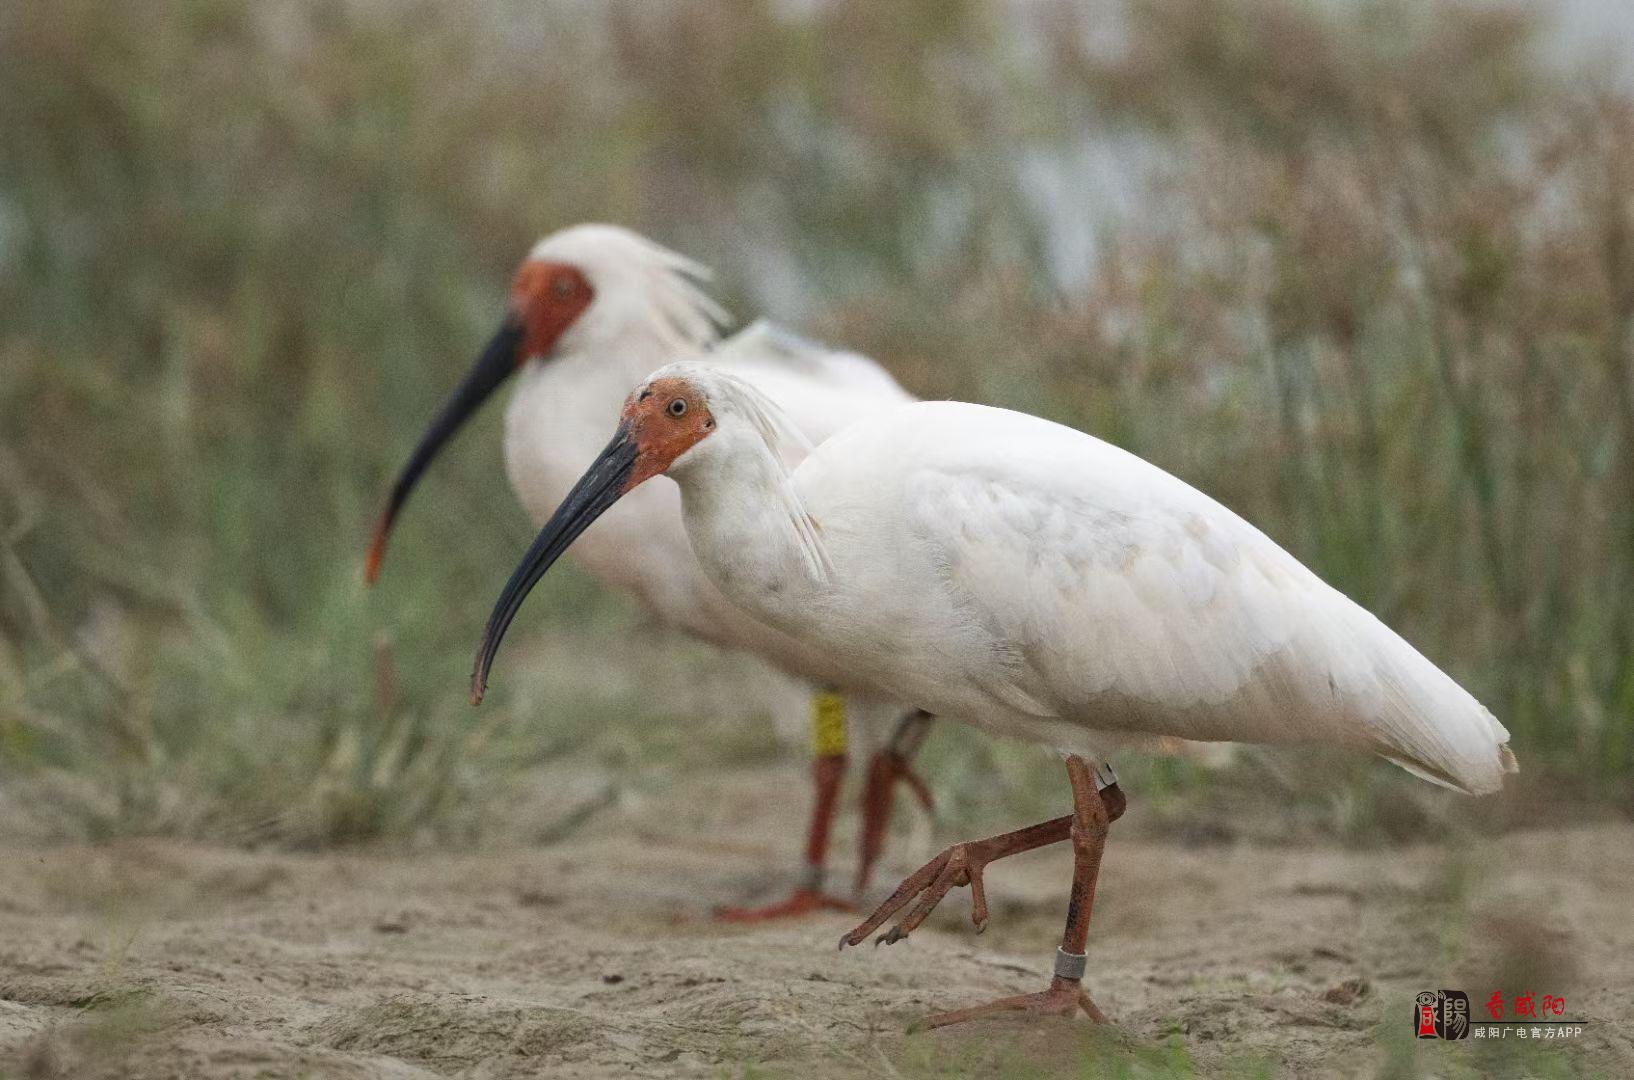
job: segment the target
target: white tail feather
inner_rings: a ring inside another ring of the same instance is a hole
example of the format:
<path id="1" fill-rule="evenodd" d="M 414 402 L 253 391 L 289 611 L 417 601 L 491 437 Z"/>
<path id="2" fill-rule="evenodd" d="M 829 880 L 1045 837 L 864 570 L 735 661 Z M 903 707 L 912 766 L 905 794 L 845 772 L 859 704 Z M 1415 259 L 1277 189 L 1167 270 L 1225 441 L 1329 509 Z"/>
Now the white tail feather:
<path id="1" fill-rule="evenodd" d="M 1349 608 L 1374 631 L 1356 639 L 1373 642 L 1373 674 L 1379 685 L 1380 705 L 1370 726 L 1380 755 L 1424 780 L 1470 794 L 1485 794 L 1501 789 L 1504 774 L 1518 772 L 1518 764 L 1508 746 L 1509 732 L 1478 700 L 1406 642 L 1357 605 Z"/>

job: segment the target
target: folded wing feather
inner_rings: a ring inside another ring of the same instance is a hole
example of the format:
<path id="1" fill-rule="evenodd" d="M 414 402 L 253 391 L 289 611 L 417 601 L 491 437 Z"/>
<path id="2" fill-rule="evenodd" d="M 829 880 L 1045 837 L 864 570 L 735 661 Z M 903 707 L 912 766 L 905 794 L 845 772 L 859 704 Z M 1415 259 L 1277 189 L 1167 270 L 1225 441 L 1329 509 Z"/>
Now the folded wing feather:
<path id="1" fill-rule="evenodd" d="M 1363 746 L 1434 782 L 1476 793 L 1495 790 L 1514 765 L 1504 728 L 1476 700 L 1375 617 L 1337 592 L 1240 517 L 1177 479 L 1108 444 L 1072 432 L 1046 455 L 1009 452 L 993 446 L 976 467 L 920 470 L 909 479 L 907 497 L 918 537 L 937 551 L 947 587 L 985 621 L 997 653 L 1018 659 L 993 668 L 994 695 L 1050 702 L 1063 717 L 1102 730 L 1151 733 L 1197 740 L 1324 741 Z"/>

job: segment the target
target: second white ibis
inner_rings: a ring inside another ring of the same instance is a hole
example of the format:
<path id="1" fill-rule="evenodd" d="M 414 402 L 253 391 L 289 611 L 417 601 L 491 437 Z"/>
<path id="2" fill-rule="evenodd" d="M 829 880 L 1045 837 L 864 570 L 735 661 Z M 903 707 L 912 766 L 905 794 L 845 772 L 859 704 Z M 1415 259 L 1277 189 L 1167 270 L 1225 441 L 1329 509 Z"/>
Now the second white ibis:
<path id="1" fill-rule="evenodd" d="M 517 386 L 505 416 L 505 461 L 512 488 L 538 523 L 549 517 L 600 446 L 632 383 L 671 358 L 699 353 L 781 401 L 815 442 L 864 413 L 912 400 L 881 366 L 858 354 L 824 348 L 760 322 L 724 341 L 715 340 L 724 314 L 699 285 L 704 267 L 626 228 L 586 223 L 555 232 L 537 243 L 514 276 L 508 311 L 500 327 L 424 433 L 393 487 L 368 554 L 366 577 L 376 578 L 393 524 L 425 470 L 471 415 L 509 381 Z M 722 596 L 691 554 L 674 488 L 656 484 L 623 503 L 575 547 L 576 558 L 598 580 L 632 594 L 661 620 L 722 646 L 752 652 L 793 675 L 826 687 L 812 699 L 814 798 L 804 852 L 803 879 L 786 899 L 760 908 L 720 908 L 721 917 L 741 922 L 851 905 L 822 890 L 828 839 L 848 755 L 847 730 L 866 736 L 901 712 L 897 706 L 856 693 L 846 674 L 806 643 L 766 626 Z M 929 719 L 919 711 L 898 718 L 893 736 L 871 756 L 864 792 L 856 891 L 861 892 L 883 845 L 895 781 L 906 782 L 928 808 L 931 796 L 908 766 Z"/>

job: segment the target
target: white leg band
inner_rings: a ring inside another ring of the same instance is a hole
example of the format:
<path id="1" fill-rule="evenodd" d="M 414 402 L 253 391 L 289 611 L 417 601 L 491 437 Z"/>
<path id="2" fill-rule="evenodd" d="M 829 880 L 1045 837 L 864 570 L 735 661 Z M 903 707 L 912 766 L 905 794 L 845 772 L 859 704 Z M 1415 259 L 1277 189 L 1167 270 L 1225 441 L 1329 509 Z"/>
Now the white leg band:
<path id="1" fill-rule="evenodd" d="M 1097 791 L 1103 791 L 1109 787 L 1117 784 L 1118 780 L 1109 762 L 1101 762 L 1094 768 L 1094 774 Z"/>
<path id="2" fill-rule="evenodd" d="M 1054 964 L 1054 976 L 1074 980 L 1081 980 L 1086 970 L 1087 962 L 1087 954 L 1071 954 L 1058 946 Z"/>

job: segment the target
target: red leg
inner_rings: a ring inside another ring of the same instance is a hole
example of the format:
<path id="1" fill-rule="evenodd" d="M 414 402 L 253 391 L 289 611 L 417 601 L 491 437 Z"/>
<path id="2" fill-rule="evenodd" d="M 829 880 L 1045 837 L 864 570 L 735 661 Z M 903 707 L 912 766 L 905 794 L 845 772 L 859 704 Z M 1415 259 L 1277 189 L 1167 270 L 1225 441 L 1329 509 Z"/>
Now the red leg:
<path id="1" fill-rule="evenodd" d="M 968 884 L 972 887 L 972 919 L 980 931 L 988 914 L 981 875 L 987 862 L 1070 838 L 1074 849 L 1074 876 L 1065 929 L 1050 987 L 1039 993 L 1004 998 L 989 1004 L 931 1016 L 920 1026 L 937 1027 L 990 1015 L 1015 1012 L 1072 1016 L 1080 1009 L 1098 1023 L 1106 1019 L 1081 987 L 1085 961 L 1084 952 L 1100 864 L 1110 822 L 1121 816 L 1127 803 L 1109 768 L 1105 769 L 1105 791 L 1098 790 L 1097 778 L 1084 760 L 1073 755 L 1065 761 L 1074 794 L 1074 814 L 1010 833 L 951 847 L 911 876 L 862 924 L 841 939 L 840 948 L 859 943 L 917 896 L 920 900 L 892 930 L 876 939 L 876 945 L 898 942 L 917 928 L 952 887 Z"/>
<path id="2" fill-rule="evenodd" d="M 823 693 L 814 698 L 814 747 L 813 774 L 815 794 L 804 857 L 804 878 L 786 899 L 759 907 L 718 907 L 715 912 L 716 919 L 727 922 L 750 923 L 799 916 L 822 911 L 855 911 L 855 905 L 821 891 L 826 855 L 840 788 L 847 766 L 843 705 L 843 700 L 833 693 Z"/>
<path id="3" fill-rule="evenodd" d="M 894 785 L 899 781 L 905 783 L 927 812 L 933 812 L 934 804 L 928 785 L 910 769 L 911 762 L 928 731 L 932 716 L 921 709 L 901 716 L 888 746 L 875 754 L 870 763 L 861 802 L 862 810 L 859 861 L 854 891 L 860 896 L 866 891 L 875 864 L 881 854 L 893 807 Z"/>
<path id="4" fill-rule="evenodd" d="M 1108 769 L 1109 786 L 1101 793 L 1088 765 L 1075 755 L 1065 761 L 1073 788 L 1075 813 L 1070 820 L 1075 867 L 1065 930 L 1057 955 L 1054 975 L 1048 988 L 1038 993 L 1003 998 L 987 1004 L 933 1015 L 924 1022 L 923 1027 L 938 1027 L 990 1016 L 1015 1012 L 1071 1017 L 1081 1010 L 1098 1024 L 1107 1019 L 1083 989 L 1084 955 L 1099 869 L 1110 822 L 1122 814 L 1127 802 Z"/>

